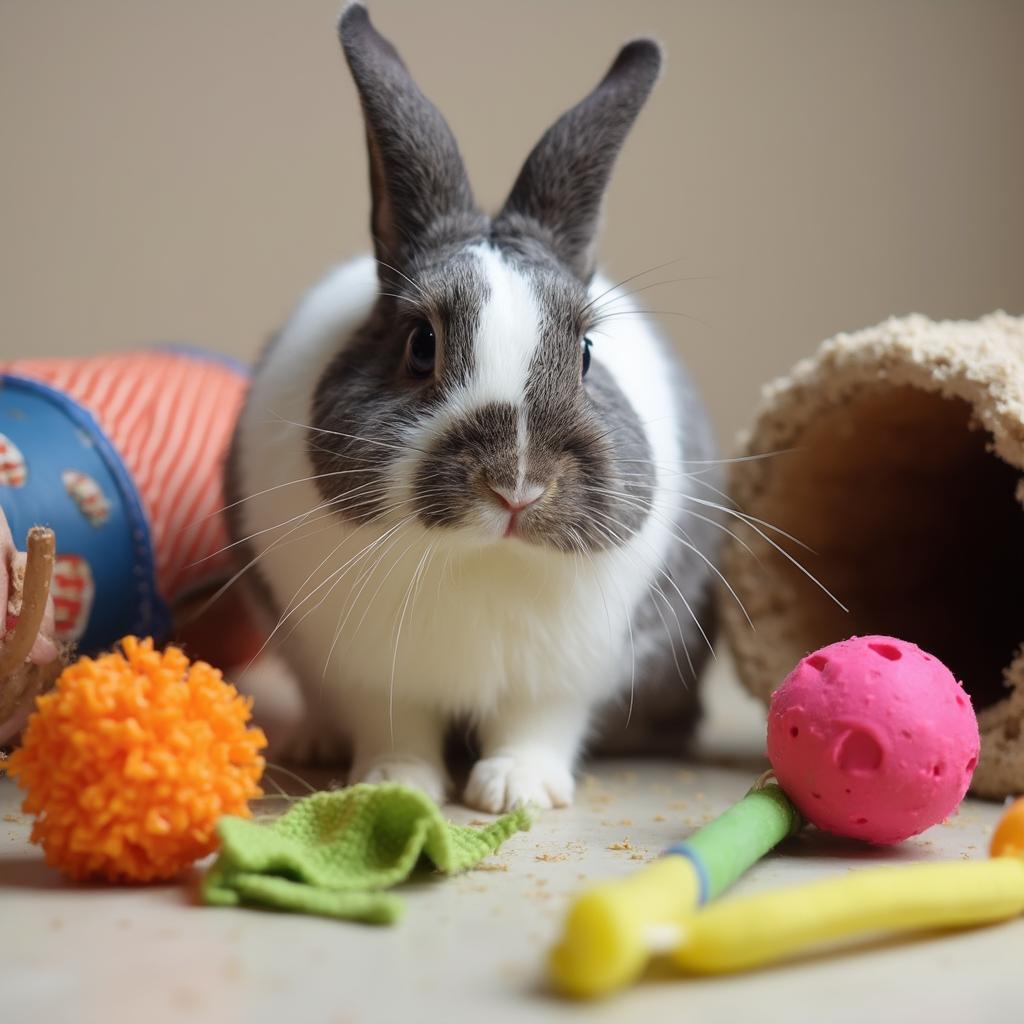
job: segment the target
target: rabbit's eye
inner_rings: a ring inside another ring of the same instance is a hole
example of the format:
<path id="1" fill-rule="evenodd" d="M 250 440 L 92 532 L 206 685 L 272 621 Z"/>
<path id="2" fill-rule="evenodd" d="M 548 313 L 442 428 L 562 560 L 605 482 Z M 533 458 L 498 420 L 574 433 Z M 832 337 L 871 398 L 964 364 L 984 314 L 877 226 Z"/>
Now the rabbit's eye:
<path id="1" fill-rule="evenodd" d="M 591 359 L 591 354 L 592 340 L 588 337 L 583 337 L 581 344 L 582 352 L 581 379 L 585 378 L 590 367 Z"/>
<path id="2" fill-rule="evenodd" d="M 420 321 L 410 333 L 407 344 L 407 363 L 410 373 L 417 377 L 427 377 L 433 372 L 436 354 L 436 341 L 435 334 L 430 324 L 425 321 Z"/>

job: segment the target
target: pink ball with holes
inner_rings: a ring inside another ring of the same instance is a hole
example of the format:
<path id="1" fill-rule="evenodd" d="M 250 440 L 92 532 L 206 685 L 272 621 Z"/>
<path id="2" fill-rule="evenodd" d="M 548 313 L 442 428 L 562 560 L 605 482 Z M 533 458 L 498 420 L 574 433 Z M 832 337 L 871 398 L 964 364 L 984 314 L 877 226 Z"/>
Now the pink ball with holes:
<path id="1" fill-rule="evenodd" d="M 969 695 L 942 662 L 913 644 L 887 636 L 856 637 L 827 646 L 804 658 L 772 695 L 768 721 L 767 752 L 779 784 L 809 822 L 826 831 L 879 844 L 898 843 L 945 819 L 961 802 L 969 786 L 980 750 L 979 730 Z"/>

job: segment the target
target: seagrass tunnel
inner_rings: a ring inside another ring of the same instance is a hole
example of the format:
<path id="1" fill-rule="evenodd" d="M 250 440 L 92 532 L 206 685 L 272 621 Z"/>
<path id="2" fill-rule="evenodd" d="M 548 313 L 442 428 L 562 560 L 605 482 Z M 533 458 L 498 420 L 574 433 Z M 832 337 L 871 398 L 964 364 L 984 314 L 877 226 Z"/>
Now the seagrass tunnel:
<path id="1" fill-rule="evenodd" d="M 811 551 L 765 526 L 731 524 L 737 537 L 727 545 L 722 568 L 755 623 L 752 631 L 734 599 L 721 593 L 723 619 L 743 684 L 765 701 L 797 661 L 812 649 L 854 634 L 888 633 L 910 640 L 941 657 L 970 692 L 981 726 L 982 754 L 972 787 L 976 793 L 996 797 L 1024 791 L 1024 376 L 1024 319 L 997 312 L 977 322 L 934 322 L 919 316 L 891 320 L 858 333 L 838 335 L 765 390 L 752 427 L 741 439 L 738 456 L 758 456 L 731 465 L 731 494 L 743 512 L 790 534 Z M 820 581 L 849 610 L 844 612 L 787 555 Z"/>

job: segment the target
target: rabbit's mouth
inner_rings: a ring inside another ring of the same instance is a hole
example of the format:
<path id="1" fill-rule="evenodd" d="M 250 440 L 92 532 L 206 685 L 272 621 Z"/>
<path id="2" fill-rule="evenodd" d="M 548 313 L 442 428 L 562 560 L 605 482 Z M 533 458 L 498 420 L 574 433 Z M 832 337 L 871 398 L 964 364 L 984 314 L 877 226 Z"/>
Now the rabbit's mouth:
<path id="1" fill-rule="evenodd" d="M 551 549 L 567 550 L 568 546 L 563 537 L 565 524 L 558 510 L 562 487 L 557 477 L 544 482 L 526 481 L 519 483 L 499 483 L 484 471 L 478 470 L 466 475 L 460 486 L 453 487 L 445 509 L 439 511 L 436 503 L 421 502 L 420 518 L 427 526 L 447 528 L 472 546 L 482 543 L 485 547 L 497 543 L 504 546 L 510 542 Z"/>
<path id="2" fill-rule="evenodd" d="M 419 478 L 421 483 L 429 477 L 434 485 L 419 487 L 419 518 L 425 527 L 445 530 L 457 546 L 527 548 L 576 556 L 588 555 L 623 545 L 642 527 L 651 509 L 637 499 L 621 504 L 608 497 L 610 489 L 593 480 L 571 454 L 565 454 L 551 464 L 554 470 L 542 479 L 526 476 L 521 483 L 499 483 L 485 470 L 458 460 L 435 472 L 426 459 Z M 444 477 L 446 485 L 442 492 L 437 483 Z"/>

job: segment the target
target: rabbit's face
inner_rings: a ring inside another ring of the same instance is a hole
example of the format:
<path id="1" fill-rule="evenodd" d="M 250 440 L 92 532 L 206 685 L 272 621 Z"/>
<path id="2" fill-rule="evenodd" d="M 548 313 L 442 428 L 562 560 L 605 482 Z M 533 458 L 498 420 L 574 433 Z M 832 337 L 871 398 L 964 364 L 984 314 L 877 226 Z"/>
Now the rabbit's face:
<path id="1" fill-rule="evenodd" d="M 524 239 L 489 242 L 482 237 L 469 245 L 441 249 L 413 264 L 391 293 L 381 296 L 373 316 L 324 377 L 315 399 L 310 451 L 324 499 L 339 514 L 352 520 L 379 520 L 383 528 L 415 519 L 424 526 L 457 533 L 466 542 L 519 542 L 581 553 L 624 543 L 646 520 L 654 482 L 649 450 L 642 424 L 601 359 L 597 320 L 587 288 L 540 247 Z"/>
<path id="2" fill-rule="evenodd" d="M 325 371 L 314 394 L 309 449 L 327 514 L 380 522 L 386 531 L 414 522 L 457 536 L 588 552 L 624 542 L 648 516 L 653 483 L 649 450 L 640 421 L 588 340 L 595 319 L 588 292 L 601 199 L 618 150 L 659 74 L 660 50 L 649 40 L 625 45 L 599 84 L 546 131 L 523 165 L 504 207 L 492 221 L 477 209 L 455 139 L 442 116 L 417 87 L 394 47 L 374 29 L 363 6 L 352 2 L 341 17 L 340 36 L 362 105 L 368 145 L 374 238 L 380 287 L 373 313 Z"/>

